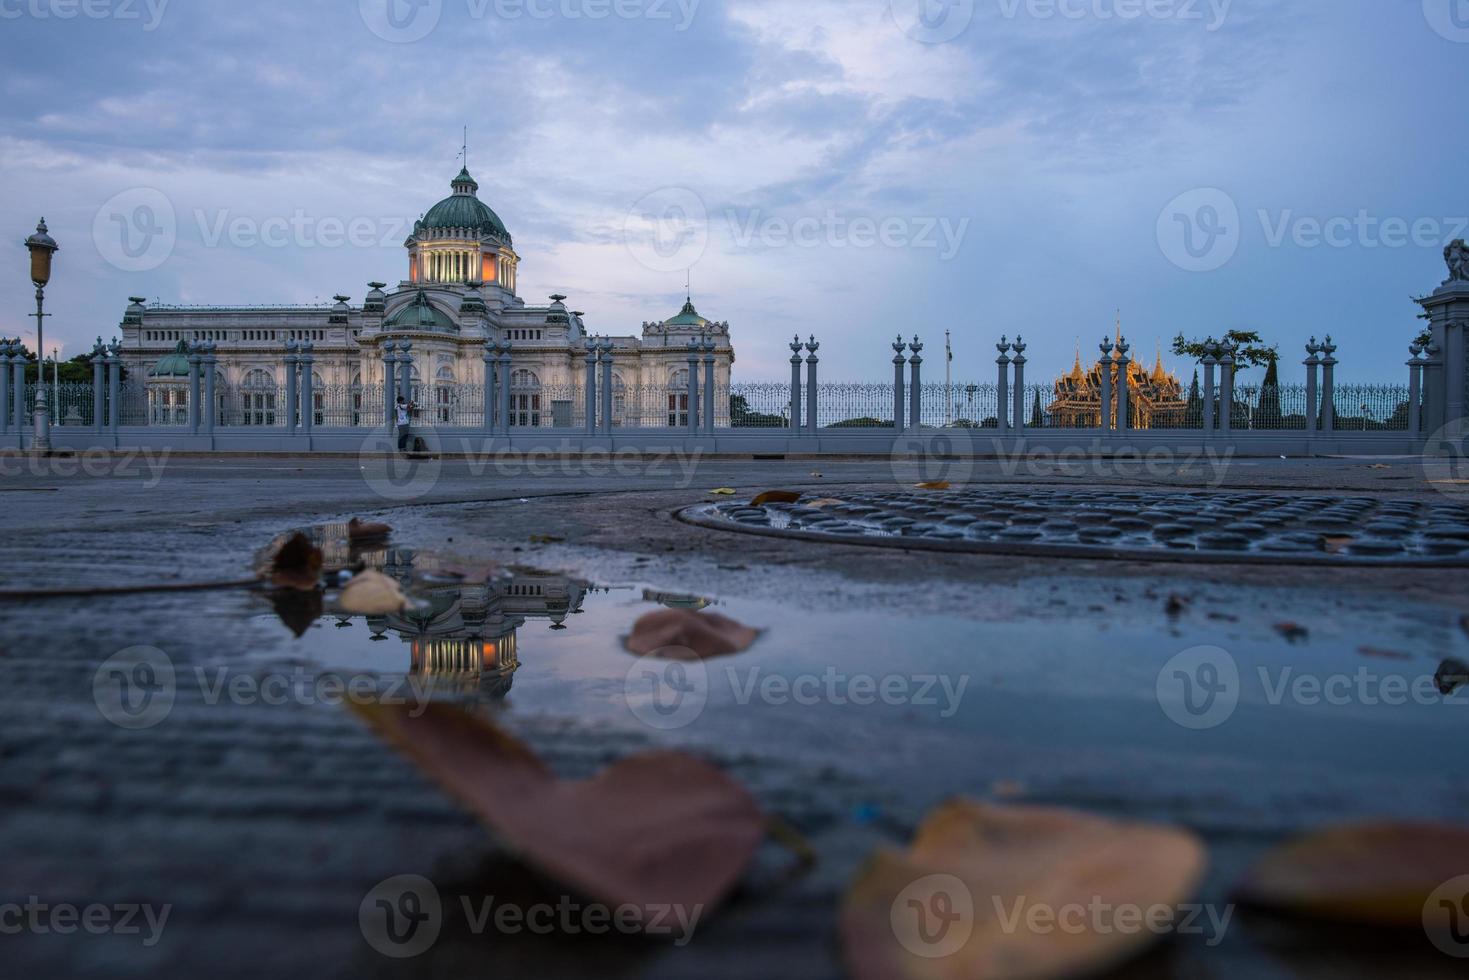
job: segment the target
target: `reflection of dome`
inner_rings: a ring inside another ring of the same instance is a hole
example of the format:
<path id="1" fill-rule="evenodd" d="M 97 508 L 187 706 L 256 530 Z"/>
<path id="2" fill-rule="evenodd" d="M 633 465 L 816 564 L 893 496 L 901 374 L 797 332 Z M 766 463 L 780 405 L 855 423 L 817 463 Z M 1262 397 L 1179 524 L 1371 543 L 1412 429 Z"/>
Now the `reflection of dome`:
<path id="1" fill-rule="evenodd" d="M 499 237 L 508 242 L 511 237 L 498 215 L 475 196 L 479 186 L 464 168 L 451 184 L 455 192 L 432 207 L 415 225 L 415 237 L 423 230 L 469 230 L 477 234 Z"/>
<path id="2" fill-rule="evenodd" d="M 458 328 L 450 317 L 431 303 L 423 290 L 419 290 L 411 303 L 401 308 L 385 321 L 382 329 L 387 330 L 429 331 L 445 333 L 458 333 Z"/>
<path id="3" fill-rule="evenodd" d="M 189 365 L 187 357 L 187 344 L 183 341 L 179 341 L 174 351 L 161 357 L 148 372 L 150 377 L 187 377 L 189 373 Z"/>

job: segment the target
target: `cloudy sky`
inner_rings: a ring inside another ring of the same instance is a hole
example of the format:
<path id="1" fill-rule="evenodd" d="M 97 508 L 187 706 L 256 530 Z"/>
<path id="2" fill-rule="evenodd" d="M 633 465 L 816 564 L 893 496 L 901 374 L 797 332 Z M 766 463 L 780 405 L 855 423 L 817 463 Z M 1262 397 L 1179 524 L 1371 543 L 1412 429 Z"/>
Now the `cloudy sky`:
<path id="1" fill-rule="evenodd" d="M 821 340 L 825 379 L 876 380 L 888 375 L 894 334 L 922 335 L 931 370 L 941 373 L 944 330 L 953 332 L 955 380 L 991 380 L 998 336 L 1024 334 L 1034 382 L 1070 367 L 1078 340 L 1091 358 L 1119 311 L 1134 351 L 1147 359 L 1172 336 L 1257 328 L 1286 353 L 1286 379 L 1301 376 L 1299 350 L 1310 335 L 1335 334 L 1346 379 L 1400 381 L 1418 296 L 1442 281 L 1444 240 L 1469 236 L 1465 68 L 1469 66 L 1469 0 L 328 0 L 0 0 L 0 227 L 5 227 L 0 332 L 34 339 L 23 240 L 43 214 L 62 247 L 48 299 L 47 343 L 69 356 L 114 333 L 129 294 L 185 304 L 313 303 L 407 275 L 402 242 L 413 220 L 447 192 L 467 124 L 471 168 L 522 254 L 520 293 L 531 304 L 563 291 L 595 331 L 627 335 L 678 310 L 687 268 L 701 313 L 733 324 L 739 381 L 783 378 L 794 332 Z"/>

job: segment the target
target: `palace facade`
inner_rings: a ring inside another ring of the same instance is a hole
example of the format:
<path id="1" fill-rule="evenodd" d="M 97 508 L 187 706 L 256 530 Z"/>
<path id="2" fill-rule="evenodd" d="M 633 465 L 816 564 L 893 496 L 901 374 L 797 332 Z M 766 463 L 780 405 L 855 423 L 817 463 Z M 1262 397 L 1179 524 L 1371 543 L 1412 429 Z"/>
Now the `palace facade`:
<path id="1" fill-rule="evenodd" d="M 1165 369 L 1159 351 L 1151 372 L 1136 361 L 1129 361 L 1125 370 L 1128 394 L 1128 427 L 1134 429 L 1175 428 L 1183 425 L 1187 409 L 1186 391 L 1175 375 Z M 1099 361 L 1083 369 L 1079 349 L 1072 370 L 1054 382 L 1054 399 L 1049 409 L 1050 425 L 1060 428 L 1098 428 L 1101 424 L 1101 406 L 1102 366 Z M 1117 391 L 1119 370 L 1115 363 L 1108 367 L 1111 377 L 1111 391 Z M 1115 401 L 1109 408 L 1110 422 L 1116 424 Z"/>
<path id="2" fill-rule="evenodd" d="M 130 377 L 147 379 L 150 420 L 178 422 L 189 367 L 181 344 L 209 340 L 217 346 L 217 387 L 246 393 L 235 410 L 246 417 L 226 420 L 226 424 L 274 424 L 275 394 L 284 383 L 287 343 L 311 342 L 314 352 L 313 384 L 319 393 L 331 386 L 348 389 L 383 384 L 383 344 L 412 341 L 414 393 L 421 405 L 431 404 L 430 391 L 483 383 L 483 352 L 485 341 L 509 342 L 512 347 L 511 385 L 515 425 L 554 425 L 550 390 L 567 392 L 584 381 L 588 331 L 582 312 L 569 309 L 564 295 L 551 295 L 549 305 L 527 305 L 517 293 L 520 257 L 501 218 L 479 198 L 477 183 L 465 168 L 451 182 L 451 195 L 435 204 L 416 223 L 405 244 L 408 275 L 394 286 L 372 281 L 360 306 L 339 294 L 332 306 L 239 307 L 147 305 L 142 297 L 132 297 L 122 319 L 122 358 Z M 715 387 L 728 387 L 734 355 L 728 323 L 704 319 L 689 300 L 675 316 L 643 323 L 640 335 L 613 336 L 613 390 L 667 389 L 671 420 L 687 412 L 688 360 L 688 342 L 706 337 L 715 341 Z"/>

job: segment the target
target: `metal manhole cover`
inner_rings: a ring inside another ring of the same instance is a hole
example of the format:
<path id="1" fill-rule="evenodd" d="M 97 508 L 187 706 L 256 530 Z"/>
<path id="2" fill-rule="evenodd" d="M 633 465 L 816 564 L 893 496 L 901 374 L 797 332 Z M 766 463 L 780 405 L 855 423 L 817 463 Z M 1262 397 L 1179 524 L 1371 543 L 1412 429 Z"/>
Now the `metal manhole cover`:
<path id="1" fill-rule="evenodd" d="M 757 507 L 735 502 L 698 505 L 679 512 L 680 519 L 703 526 L 758 534 L 867 545 L 936 550 L 1175 560 L 1206 558 L 1212 561 L 1349 564 L 1469 565 L 1469 508 L 1450 503 L 1352 497 L 1200 491 L 1148 492 L 1003 488 L 979 488 L 942 491 L 848 493 L 836 500 L 809 493 L 796 503 L 770 503 Z"/>

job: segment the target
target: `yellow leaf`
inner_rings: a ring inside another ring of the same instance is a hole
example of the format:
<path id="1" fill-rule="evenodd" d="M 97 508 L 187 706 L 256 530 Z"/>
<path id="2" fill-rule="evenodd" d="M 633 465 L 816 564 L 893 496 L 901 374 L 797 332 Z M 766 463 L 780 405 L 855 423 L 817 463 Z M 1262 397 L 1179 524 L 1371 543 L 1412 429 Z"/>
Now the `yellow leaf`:
<path id="1" fill-rule="evenodd" d="M 772 490 L 761 493 L 752 500 L 750 506 L 758 507 L 768 503 L 797 503 L 802 495 L 798 492 L 782 490 Z"/>
<path id="2" fill-rule="evenodd" d="M 717 488 L 708 492 L 711 494 L 725 496 L 735 495 L 737 491 L 732 488 Z"/>
<path id="3" fill-rule="evenodd" d="M 841 916 L 841 938 L 849 970 L 859 980 L 899 977 L 911 980 L 1030 980 L 1100 974 L 1133 956 L 1158 937 L 1147 929 L 1125 929 L 1105 918 L 1067 916 L 1070 908 L 1179 906 L 1191 898 L 1206 866 L 1204 846 L 1196 836 L 1181 828 L 1115 821 L 1077 812 L 1044 808 L 998 806 L 961 798 L 929 813 L 908 850 L 884 849 L 873 855 L 847 892 Z M 1023 926 L 1036 913 L 1067 922 L 1068 928 L 1043 930 Z"/>
<path id="4" fill-rule="evenodd" d="M 915 489 L 934 490 L 946 490 L 951 488 L 951 484 L 947 481 L 934 481 L 932 482 L 920 483 L 915 485 Z"/>
<path id="5" fill-rule="evenodd" d="M 401 611 L 408 602 L 396 581 L 388 576 L 372 570 L 366 570 L 354 576 L 343 588 L 338 599 L 338 606 L 345 612 L 362 615 L 384 615 Z"/>
<path id="6" fill-rule="evenodd" d="M 1419 927 L 1424 921 L 1427 900 L 1453 873 L 1460 857 L 1469 849 L 1469 828 L 1447 824 L 1392 822 L 1375 822 L 1342 825 L 1307 835 L 1270 852 L 1252 868 L 1236 892 L 1243 902 L 1326 919 L 1395 926 Z"/>

